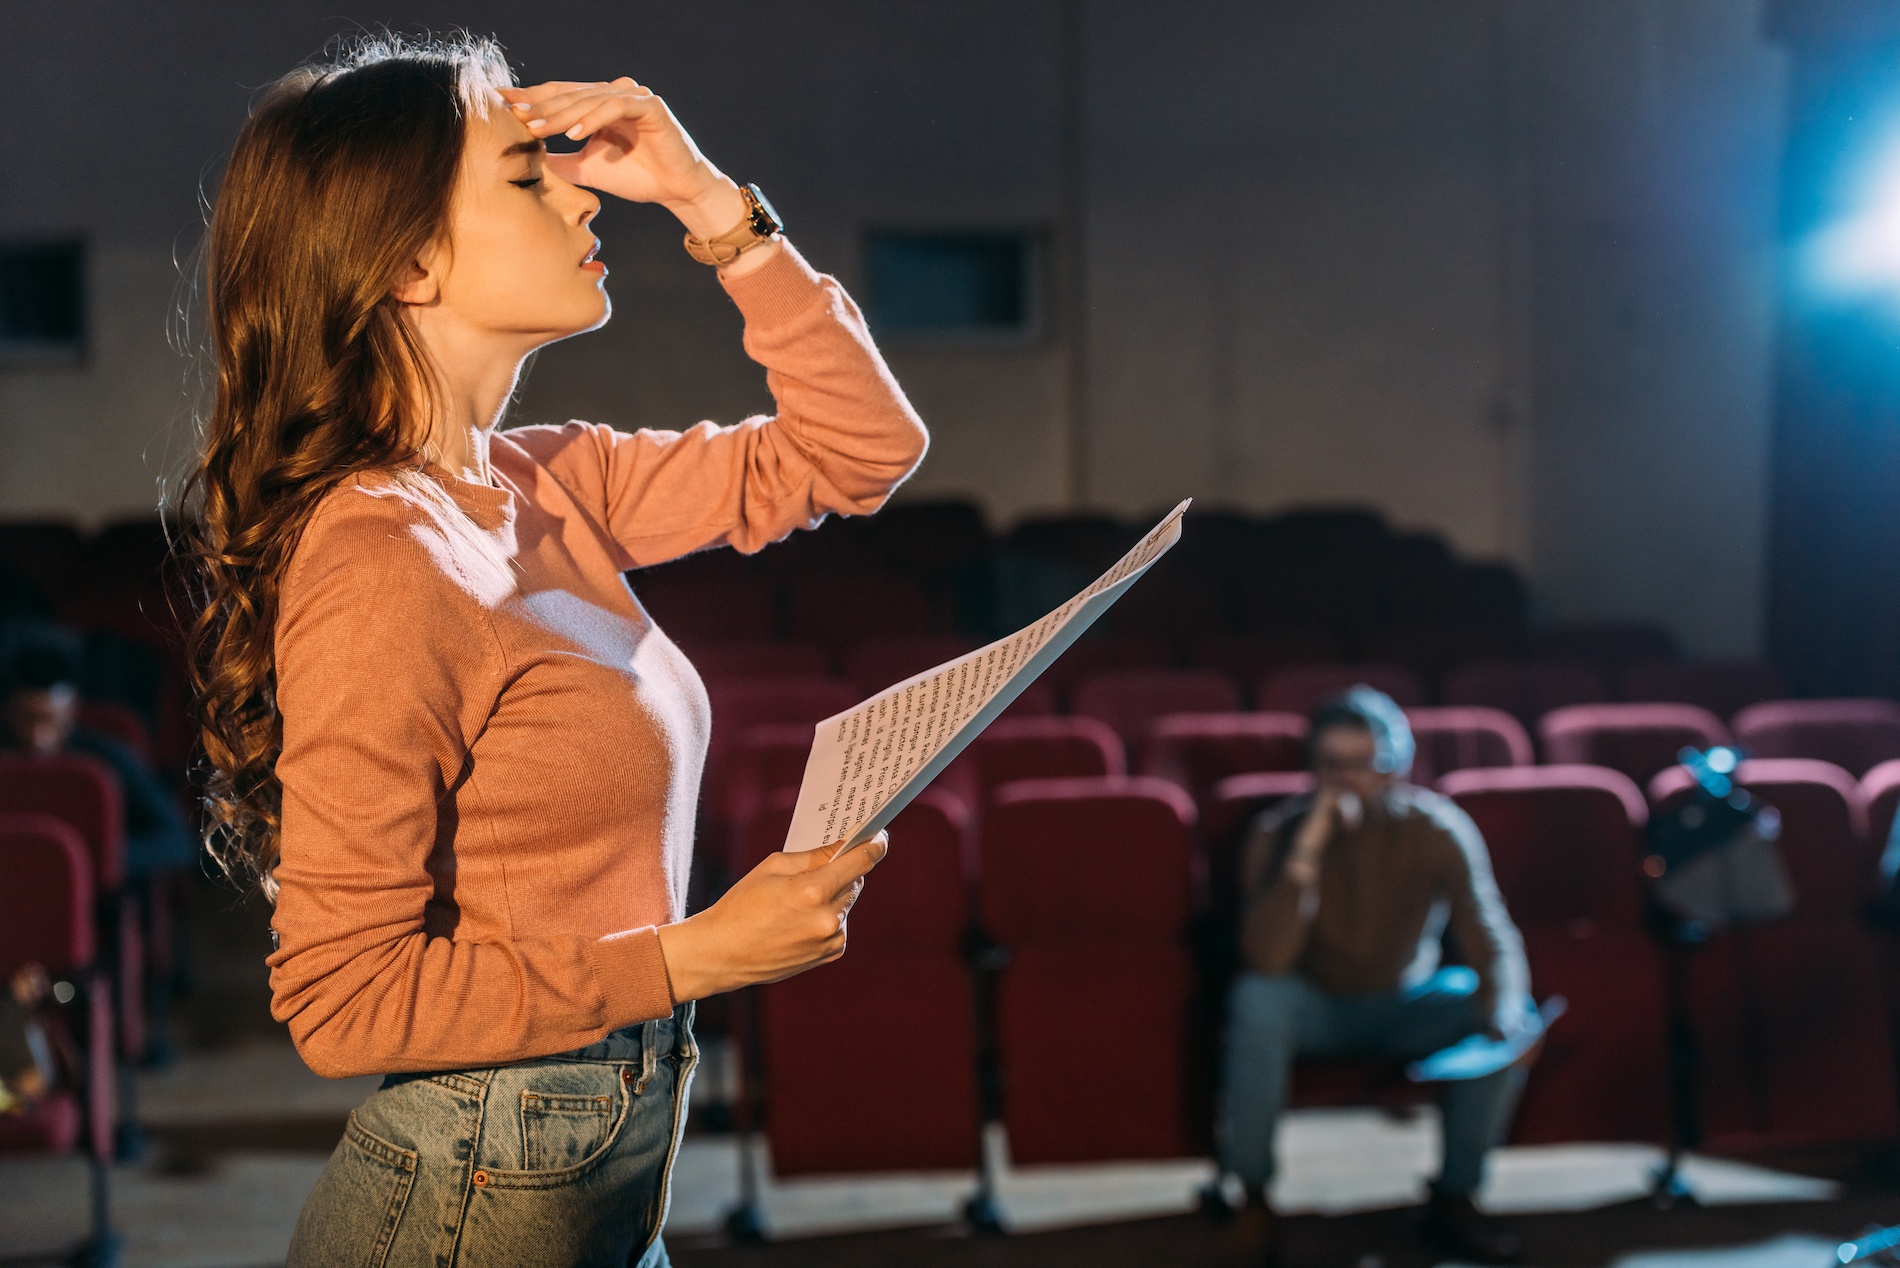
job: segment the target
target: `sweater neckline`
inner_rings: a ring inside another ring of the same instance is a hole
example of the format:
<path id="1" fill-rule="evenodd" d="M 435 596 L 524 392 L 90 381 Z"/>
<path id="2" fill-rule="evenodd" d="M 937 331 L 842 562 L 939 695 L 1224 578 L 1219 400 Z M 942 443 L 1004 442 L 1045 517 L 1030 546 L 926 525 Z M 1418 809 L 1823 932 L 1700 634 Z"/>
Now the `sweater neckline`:
<path id="1" fill-rule="evenodd" d="M 491 473 L 497 484 L 487 484 L 466 480 L 434 462 L 427 462 L 426 468 L 455 502 L 477 525 L 486 530 L 494 530 L 512 523 L 516 516 L 516 488 L 506 475 L 491 465 Z"/>

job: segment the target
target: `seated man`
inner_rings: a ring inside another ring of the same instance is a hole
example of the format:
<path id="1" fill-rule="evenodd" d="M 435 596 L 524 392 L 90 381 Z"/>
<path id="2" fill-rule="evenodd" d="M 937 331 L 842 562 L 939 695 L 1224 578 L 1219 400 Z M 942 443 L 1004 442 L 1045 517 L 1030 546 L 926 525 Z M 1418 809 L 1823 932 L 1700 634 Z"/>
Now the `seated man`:
<path id="1" fill-rule="evenodd" d="M 1238 1258 L 1261 1264 L 1278 1258 L 1267 1188 L 1274 1171 L 1274 1136 L 1296 1056 L 1422 1057 L 1482 1031 L 1501 1037 L 1526 1024 L 1530 1005 L 1522 943 L 1495 886 L 1483 841 L 1472 821 L 1444 797 L 1402 782 L 1415 747 L 1406 718 L 1390 698 L 1363 686 L 1319 707 L 1311 719 L 1308 748 L 1317 790 L 1267 811 L 1251 828 L 1241 858 L 1240 973 L 1231 992 L 1221 1141 L 1223 1167 L 1243 1181 L 1248 1201 L 1231 1230 Z M 1486 1152 L 1504 1136 L 1523 1073 L 1512 1066 L 1487 1076 L 1443 1086 L 1444 1162 L 1426 1211 L 1424 1229 L 1445 1251 L 1470 1262 L 1511 1263 L 1520 1250 L 1516 1236 L 1478 1213 L 1470 1200 L 1481 1181 Z M 1448 939 L 1464 967 L 1440 968 L 1440 941 Z"/>
<path id="2" fill-rule="evenodd" d="M 135 880 L 192 866 L 198 850 L 169 790 L 136 752 L 117 738 L 78 726 L 79 685 L 84 659 L 78 638 L 57 625 L 36 621 L 11 624 L 0 639 L 0 676 L 5 702 L 5 728 L 0 733 L 0 747 L 45 755 L 74 750 L 100 760 L 115 774 L 121 792 L 127 875 Z"/>

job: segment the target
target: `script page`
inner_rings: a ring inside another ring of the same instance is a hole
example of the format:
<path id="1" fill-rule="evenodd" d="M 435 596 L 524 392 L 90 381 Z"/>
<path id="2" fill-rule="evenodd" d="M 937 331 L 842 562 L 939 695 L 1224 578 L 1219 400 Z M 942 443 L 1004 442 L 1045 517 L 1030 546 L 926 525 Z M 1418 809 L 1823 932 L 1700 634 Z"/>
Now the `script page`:
<path id="1" fill-rule="evenodd" d="M 1015 634 L 882 691 L 861 704 L 818 724 L 785 847 L 787 851 L 808 850 L 843 840 L 855 845 L 877 834 L 993 720 L 1179 539 L 1181 519 L 1190 503 L 1185 500 L 1099 579 L 1055 611 Z"/>

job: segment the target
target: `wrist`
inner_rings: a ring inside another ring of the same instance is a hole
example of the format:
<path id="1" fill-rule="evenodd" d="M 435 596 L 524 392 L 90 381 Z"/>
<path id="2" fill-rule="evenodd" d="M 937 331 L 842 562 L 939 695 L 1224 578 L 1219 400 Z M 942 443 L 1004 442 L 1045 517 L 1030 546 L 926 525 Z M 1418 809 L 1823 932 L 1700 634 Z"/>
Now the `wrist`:
<path id="1" fill-rule="evenodd" d="M 731 989 L 733 983 L 719 981 L 720 976 L 711 964 L 710 948 L 715 939 L 707 939 L 703 912 L 681 921 L 659 927 L 657 932 L 675 1004 L 704 998 Z"/>
<path id="2" fill-rule="evenodd" d="M 709 239 L 728 232 L 740 224 L 748 213 L 748 207 L 736 183 L 719 171 L 707 165 L 706 180 L 700 191 L 691 198 L 666 204 L 690 234 L 701 239 Z"/>

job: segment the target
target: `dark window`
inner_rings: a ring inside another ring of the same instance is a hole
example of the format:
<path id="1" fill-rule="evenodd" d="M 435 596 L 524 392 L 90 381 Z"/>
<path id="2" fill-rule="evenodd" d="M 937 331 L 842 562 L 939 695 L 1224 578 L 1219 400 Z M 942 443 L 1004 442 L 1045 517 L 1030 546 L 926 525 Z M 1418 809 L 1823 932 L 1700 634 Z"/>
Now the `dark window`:
<path id="1" fill-rule="evenodd" d="M 0 353 L 79 353 L 84 346 L 83 249 L 80 243 L 0 244 Z"/>
<path id="2" fill-rule="evenodd" d="M 1033 335 L 1036 322 L 1034 284 L 1036 245 L 1032 235 L 1018 232 L 922 232 L 880 231 L 867 234 L 868 317 L 880 332 L 931 337 L 1019 340 Z"/>

